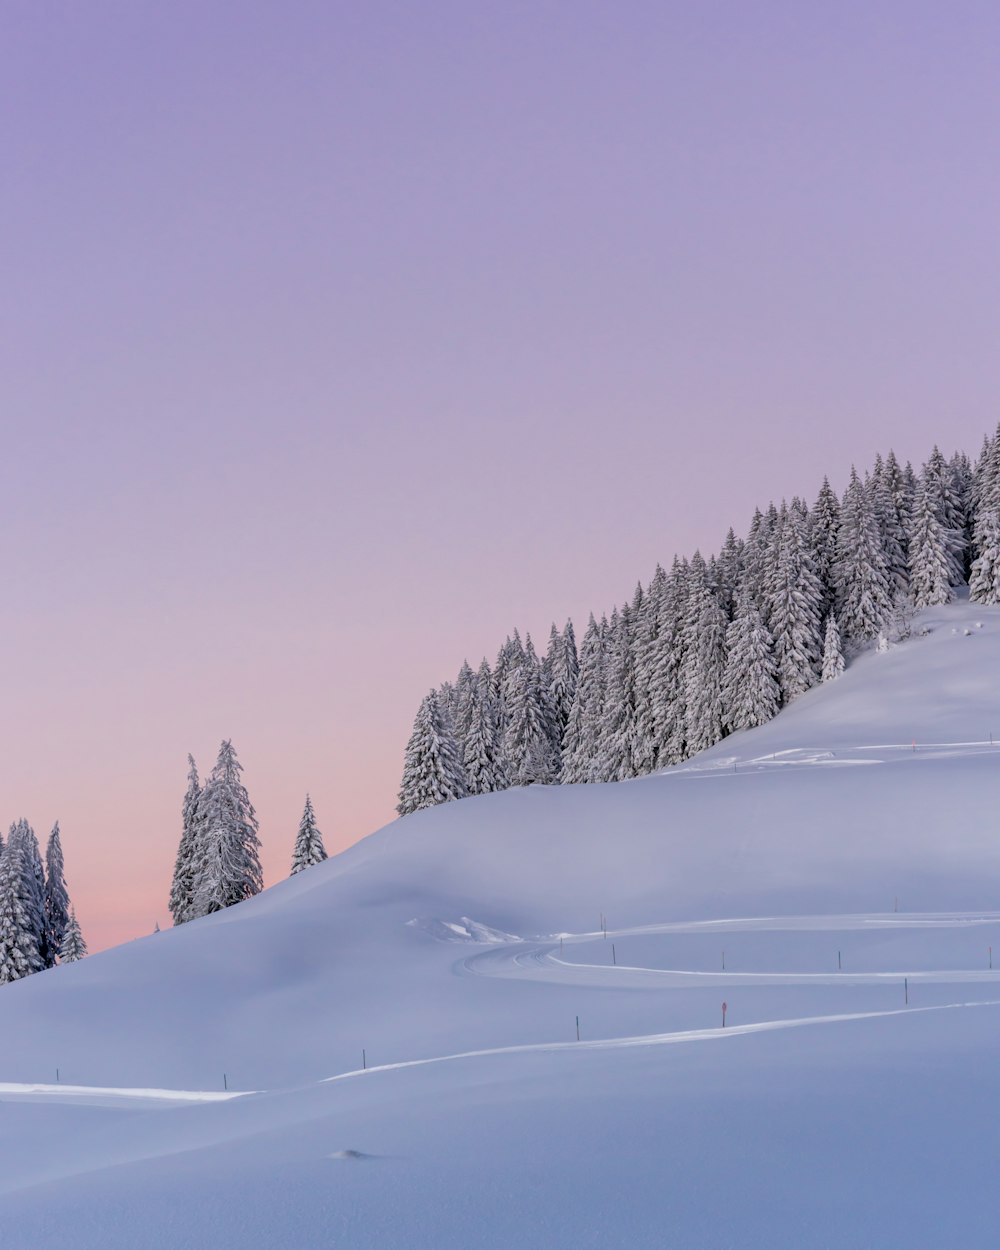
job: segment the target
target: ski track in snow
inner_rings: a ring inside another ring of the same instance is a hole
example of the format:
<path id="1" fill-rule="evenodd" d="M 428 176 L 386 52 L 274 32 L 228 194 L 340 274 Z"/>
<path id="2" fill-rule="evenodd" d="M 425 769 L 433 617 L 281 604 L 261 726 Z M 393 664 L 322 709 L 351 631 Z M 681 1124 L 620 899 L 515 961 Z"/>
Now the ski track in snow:
<path id="1" fill-rule="evenodd" d="M 85 1086 L 61 1084 L 0 1083 L 0 1101 L 38 1101 L 109 1106 L 161 1107 L 226 1102 L 245 1096 L 252 1091 L 207 1091 Z"/>
<path id="2" fill-rule="evenodd" d="M 653 775 L 662 778 L 727 776 L 786 768 L 871 766 L 903 759 L 953 758 L 995 753 L 1000 747 L 1000 743 L 987 739 L 969 741 L 888 743 L 844 746 L 836 750 L 817 747 L 798 747 L 782 749 L 750 757 L 730 755 L 699 759 L 666 768 Z M 885 753 L 885 758 L 870 758 L 873 752 Z"/>

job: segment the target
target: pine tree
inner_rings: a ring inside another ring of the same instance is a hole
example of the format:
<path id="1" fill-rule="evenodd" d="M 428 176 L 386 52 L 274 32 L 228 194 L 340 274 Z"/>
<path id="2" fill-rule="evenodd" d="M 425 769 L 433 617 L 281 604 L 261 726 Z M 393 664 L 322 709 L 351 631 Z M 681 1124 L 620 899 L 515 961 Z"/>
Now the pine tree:
<path id="1" fill-rule="evenodd" d="M 875 469 L 867 486 L 881 537 L 891 598 L 895 601 L 908 593 L 909 573 L 907 559 L 907 531 L 896 501 L 902 484 L 901 472 L 894 456 L 890 451 L 890 459 L 884 463 L 880 455 L 876 457 Z"/>
<path id="2" fill-rule="evenodd" d="M 470 727 L 465 742 L 463 761 L 469 795 L 490 793 L 506 789 L 509 783 L 504 765 L 499 722 L 499 713 L 495 687 L 489 665 L 484 657 L 478 672 Z"/>
<path id="3" fill-rule="evenodd" d="M 321 833 L 316 826 L 315 815 L 310 796 L 307 794 L 303 813 L 298 829 L 293 851 L 290 875 L 293 876 L 307 868 L 314 866 L 326 860 L 327 856 Z"/>
<path id="4" fill-rule="evenodd" d="M 473 715 L 472 705 L 475 693 L 476 677 L 466 659 L 463 664 L 455 682 L 451 716 L 457 748 L 461 756 Z"/>
<path id="5" fill-rule="evenodd" d="M 778 542 L 767 584 L 769 630 L 773 638 L 776 669 L 783 702 L 788 703 L 815 684 L 820 665 L 820 608 L 822 601 L 822 589 L 806 540 L 805 521 L 799 506 L 786 510 L 783 504 L 778 533 Z"/>
<path id="6" fill-rule="evenodd" d="M 553 718 L 541 669 L 529 634 L 526 638 L 522 662 L 508 671 L 507 724 L 504 742 L 504 762 L 513 785 L 548 784 L 556 780 L 557 764 L 554 745 Z"/>
<path id="7" fill-rule="evenodd" d="M 727 630 L 726 641 L 727 655 L 722 686 L 723 722 L 732 731 L 759 726 L 773 718 L 779 707 L 780 692 L 773 652 L 773 640 L 762 620 L 758 608 L 745 590 L 738 596 L 735 616 Z"/>
<path id="8" fill-rule="evenodd" d="M 55 954 L 50 941 L 45 905 L 45 880 L 39 846 L 34 830 L 24 818 L 11 827 L 8 843 L 8 851 L 16 849 L 19 868 L 18 888 L 28 922 L 30 938 L 45 968 L 53 965 Z"/>
<path id="9" fill-rule="evenodd" d="M 451 726 L 442 713 L 436 691 L 432 690 L 423 700 L 415 718 L 413 730 L 407 745 L 397 811 L 401 816 L 442 803 L 465 797 L 467 793 L 467 784 Z"/>
<path id="10" fill-rule="evenodd" d="M 713 745 L 722 738 L 724 731 L 722 716 L 722 686 L 725 668 L 725 638 L 727 626 L 724 613 L 713 588 L 708 583 L 707 566 L 697 551 L 691 562 L 691 579 L 688 603 L 687 642 L 683 675 L 686 718 L 685 723 L 686 749 L 690 756 Z"/>
<path id="11" fill-rule="evenodd" d="M 558 728 L 560 752 L 579 677 L 579 661 L 572 621 L 567 619 L 563 632 L 558 634 L 553 623 L 549 641 L 547 673 L 549 682 L 549 697 Z"/>
<path id="12" fill-rule="evenodd" d="M 565 784 L 589 782 L 595 780 L 594 771 L 600 741 L 603 718 L 604 685 L 602 636 L 600 628 L 591 613 L 579 654 L 579 675 L 563 743 L 561 780 Z"/>
<path id="13" fill-rule="evenodd" d="M 88 949 L 74 910 L 71 910 L 59 954 L 60 963 L 65 964 L 76 962 L 88 955 Z"/>
<path id="14" fill-rule="evenodd" d="M 980 514 L 977 520 L 977 545 L 979 554 L 972 565 L 970 580 L 970 599 L 974 602 L 986 605 L 1000 604 L 1000 518 L 996 512 L 990 511 Z"/>
<path id="15" fill-rule="evenodd" d="M 912 517 L 908 545 L 909 550 L 911 595 L 914 607 L 918 609 L 949 602 L 951 598 L 951 577 L 954 567 L 950 560 L 948 540 L 934 503 L 935 483 L 924 476 L 919 481 Z"/>
<path id="16" fill-rule="evenodd" d="M 661 768 L 682 761 L 686 754 L 686 715 L 684 671 L 688 640 L 687 628 L 689 588 L 691 569 L 687 562 L 675 557 L 660 600 L 656 642 L 650 660 L 650 692 L 655 730 L 656 766 Z"/>
<path id="17" fill-rule="evenodd" d="M 941 529 L 948 565 L 949 585 L 956 586 L 964 582 L 965 558 L 965 522 L 960 499 L 956 491 L 952 470 L 936 445 L 925 466 L 920 480 Z"/>
<path id="18" fill-rule="evenodd" d="M 194 881 L 202 855 L 200 843 L 200 806 L 202 795 L 197 768 L 193 756 L 189 754 L 188 786 L 182 804 L 182 832 L 177 853 L 169 901 L 169 909 L 172 915 L 174 924 L 178 925 L 193 917 Z"/>
<path id="19" fill-rule="evenodd" d="M 0 859 L 0 985 L 9 983 L 41 970 L 45 966 L 32 930 L 32 923 L 21 894 L 21 883 L 23 875 L 22 852 L 17 842 L 10 839 Z"/>
<path id="20" fill-rule="evenodd" d="M 846 667 L 841 645 L 840 633 L 836 617 L 832 612 L 828 614 L 826 622 L 822 669 L 822 679 L 823 683 L 838 679 L 842 675 Z"/>
<path id="21" fill-rule="evenodd" d="M 634 668 L 634 686 L 635 694 L 633 759 L 637 776 L 654 771 L 657 762 L 658 742 L 653 696 L 653 687 L 659 644 L 659 634 L 663 600 L 667 585 L 667 576 L 658 564 L 654 576 L 644 597 L 641 611 L 633 624 Z"/>
<path id="22" fill-rule="evenodd" d="M 886 561 L 870 497 L 853 467 L 850 481 L 842 505 L 838 538 L 838 559 L 835 571 L 837 591 L 837 614 L 844 638 L 853 644 L 860 644 L 875 638 L 887 617 L 891 607 Z"/>
<path id="23" fill-rule="evenodd" d="M 191 916 L 199 918 L 255 896 L 264 887 L 259 855 L 260 844 L 256 815 L 241 777 L 243 771 L 231 742 L 227 739 L 221 745 L 216 764 L 202 792 L 198 806 L 199 820 L 199 860 L 194 877 Z"/>
<path id="24" fill-rule="evenodd" d="M 70 905 L 64 874 L 64 862 L 58 820 L 52 830 L 46 847 L 45 880 L 45 911 L 49 938 L 50 950 L 56 952 L 60 951 L 68 922 Z"/>
<path id="25" fill-rule="evenodd" d="M 610 625 L 610 632 L 604 714 L 600 749 L 602 774 L 607 780 L 620 781 L 637 775 L 635 707 L 635 671 L 631 629 L 633 610 L 625 604 L 620 611 L 613 613 Z"/>

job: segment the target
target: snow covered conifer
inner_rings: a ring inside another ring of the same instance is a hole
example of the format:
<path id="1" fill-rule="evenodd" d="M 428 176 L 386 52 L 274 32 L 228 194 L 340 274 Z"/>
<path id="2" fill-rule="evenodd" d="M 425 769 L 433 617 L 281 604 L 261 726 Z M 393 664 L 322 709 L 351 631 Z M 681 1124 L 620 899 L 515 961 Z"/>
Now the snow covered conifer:
<path id="1" fill-rule="evenodd" d="M 562 757 L 562 780 L 565 784 L 589 782 L 600 779 L 594 775 L 603 722 L 604 684 L 603 644 L 601 628 L 591 613 L 579 654 L 579 676 L 564 737 Z"/>
<path id="2" fill-rule="evenodd" d="M 52 830 L 46 847 L 45 898 L 45 910 L 51 951 L 56 954 L 60 949 L 69 918 L 69 899 L 64 877 L 64 862 L 58 820 Z"/>
<path id="3" fill-rule="evenodd" d="M 193 900 L 190 918 L 205 916 L 256 895 L 264 887 L 259 855 L 260 845 L 256 815 L 241 777 L 242 769 L 230 740 L 225 740 L 221 745 L 216 764 L 203 790 L 199 803 L 199 861 L 193 883 Z"/>
<path id="4" fill-rule="evenodd" d="M 627 604 L 611 615 L 610 636 L 604 714 L 601 741 L 601 770 L 606 780 L 619 781 L 636 776 L 635 676 L 634 655 L 631 633 L 633 615 L 631 607 Z"/>
<path id="5" fill-rule="evenodd" d="M 59 954 L 60 963 L 66 964 L 78 961 L 88 955 L 88 949 L 74 910 L 71 909 Z"/>
<path id="6" fill-rule="evenodd" d="M 498 704 L 495 687 L 489 665 L 484 657 L 478 672 L 470 724 L 465 743 L 463 761 L 468 791 L 472 795 L 488 793 L 506 789 L 509 784 L 504 764 L 500 732 Z"/>
<path id="7" fill-rule="evenodd" d="M 1000 519 L 996 511 L 989 511 L 977 517 L 977 544 L 979 553 L 972 565 L 970 580 L 970 599 L 974 602 L 987 605 L 1000 604 Z"/>
<path id="8" fill-rule="evenodd" d="M 188 786 L 182 804 L 182 832 L 175 863 L 169 902 L 169 908 L 176 926 L 191 918 L 194 898 L 194 878 L 200 862 L 201 850 L 199 843 L 200 827 L 200 804 L 202 793 L 197 769 L 193 756 L 189 754 Z"/>
<path id="9" fill-rule="evenodd" d="M 16 859 L 19 874 L 18 887 L 27 918 L 30 937 L 41 958 L 43 967 L 52 966 L 55 954 L 50 943 L 45 904 L 45 881 L 38 840 L 28 821 L 23 818 L 11 827 L 8 843 L 8 854 L 14 848 L 18 853 Z"/>
<path id="10" fill-rule="evenodd" d="M 726 639 L 727 653 L 722 686 L 723 722 L 732 731 L 762 725 L 774 717 L 779 707 L 780 692 L 773 652 L 773 640 L 748 592 L 742 591 L 738 597 L 734 619 L 728 628 Z"/>
<path id="11" fill-rule="evenodd" d="M 562 634 L 557 632 L 553 623 L 549 644 L 547 669 L 550 703 L 558 728 L 560 748 L 572 705 L 579 676 L 579 661 L 572 621 L 568 619 Z"/>
<path id="12" fill-rule="evenodd" d="M 725 638 L 727 626 L 724 613 L 714 590 L 708 583 L 707 566 L 697 551 L 691 562 L 687 631 L 688 641 L 684 663 L 683 679 L 686 710 L 685 727 L 687 753 L 692 755 L 713 745 L 724 736 L 722 715 L 722 688 L 725 666 Z"/>
<path id="13" fill-rule="evenodd" d="M 538 661 L 530 635 L 526 637 L 522 662 L 508 671 L 507 722 L 504 744 L 504 761 L 513 785 L 548 784 L 556 780 L 558 767 L 554 742 L 553 718 L 541 666 Z"/>
<path id="14" fill-rule="evenodd" d="M 841 676 L 846 667 L 841 645 L 840 633 L 835 614 L 831 612 L 827 615 L 822 667 L 822 682 L 828 682 L 834 680 Z"/>
<path id="15" fill-rule="evenodd" d="M 9 983 L 41 970 L 45 966 L 33 932 L 30 918 L 21 895 L 22 853 L 20 846 L 8 839 L 8 844 L 0 858 L 0 985 Z"/>
<path id="16" fill-rule="evenodd" d="M 950 559 L 948 537 L 940 521 L 934 498 L 935 484 L 923 475 L 918 484 L 913 510 L 908 544 L 910 567 L 910 587 L 914 607 L 918 609 L 949 602 L 951 598 L 951 577 L 955 567 Z"/>
<path id="17" fill-rule="evenodd" d="M 303 813 L 294 844 L 290 875 L 295 875 L 307 868 L 319 864 L 327 859 L 327 853 L 324 846 L 322 835 L 316 826 L 315 815 L 310 796 L 307 794 Z"/>
<path id="18" fill-rule="evenodd" d="M 787 509 L 782 505 L 777 548 L 766 584 L 769 628 L 773 639 L 776 670 L 783 700 L 786 704 L 815 684 L 820 664 L 820 608 L 822 601 L 822 588 L 807 544 L 804 519 L 798 506 Z"/>
<path id="19" fill-rule="evenodd" d="M 854 645 L 875 639 L 888 615 L 891 605 L 887 566 L 879 529 L 870 497 L 853 467 L 850 481 L 842 504 L 838 537 L 838 558 L 835 570 L 837 590 L 837 613 L 843 637 Z"/>
<path id="20" fill-rule="evenodd" d="M 436 691 L 431 690 L 420 704 L 406 751 L 397 811 L 401 815 L 467 796 L 467 786 L 464 771 L 450 723 L 442 712 Z"/>
<path id="21" fill-rule="evenodd" d="M 936 445 L 923 470 L 920 481 L 941 528 L 948 564 L 950 586 L 960 585 L 964 580 L 965 556 L 965 519 L 960 498 L 956 489 L 952 470 Z"/>

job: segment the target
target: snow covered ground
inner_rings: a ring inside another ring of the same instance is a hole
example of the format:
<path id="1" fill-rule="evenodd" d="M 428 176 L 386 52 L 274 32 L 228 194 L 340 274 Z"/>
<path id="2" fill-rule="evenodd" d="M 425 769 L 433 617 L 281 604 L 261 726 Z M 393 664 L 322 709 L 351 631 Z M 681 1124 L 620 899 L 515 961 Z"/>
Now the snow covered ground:
<path id="1" fill-rule="evenodd" d="M 837 684 L 811 692 L 765 727 L 734 737 L 675 771 L 615 786 L 530 788 L 455 803 L 398 821 L 337 858 L 228 911 L 0 990 L 0 1243 L 5 1250 L 293 1247 L 993 1247 L 997 1239 L 996 1106 L 1000 1104 L 1000 745 L 1000 611 L 959 604 L 923 614 L 929 635 L 859 660 Z"/>

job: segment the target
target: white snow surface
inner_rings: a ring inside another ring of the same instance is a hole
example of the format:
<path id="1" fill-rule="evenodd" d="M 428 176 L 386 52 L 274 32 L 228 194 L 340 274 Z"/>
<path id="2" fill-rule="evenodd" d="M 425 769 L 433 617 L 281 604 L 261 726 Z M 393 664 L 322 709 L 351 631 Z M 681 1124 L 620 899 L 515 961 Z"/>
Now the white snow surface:
<path id="1" fill-rule="evenodd" d="M 810 692 L 765 727 L 734 736 L 687 765 L 650 778 L 610 786 L 534 787 L 461 801 L 410 816 L 241 906 L 0 989 L 0 1244 L 6 1250 L 327 1247 L 550 1247 L 993 1247 L 997 1240 L 996 1108 L 1000 1103 L 1000 745 L 1000 611 L 961 603 L 922 614 L 930 634 L 856 661 L 840 681 Z"/>

